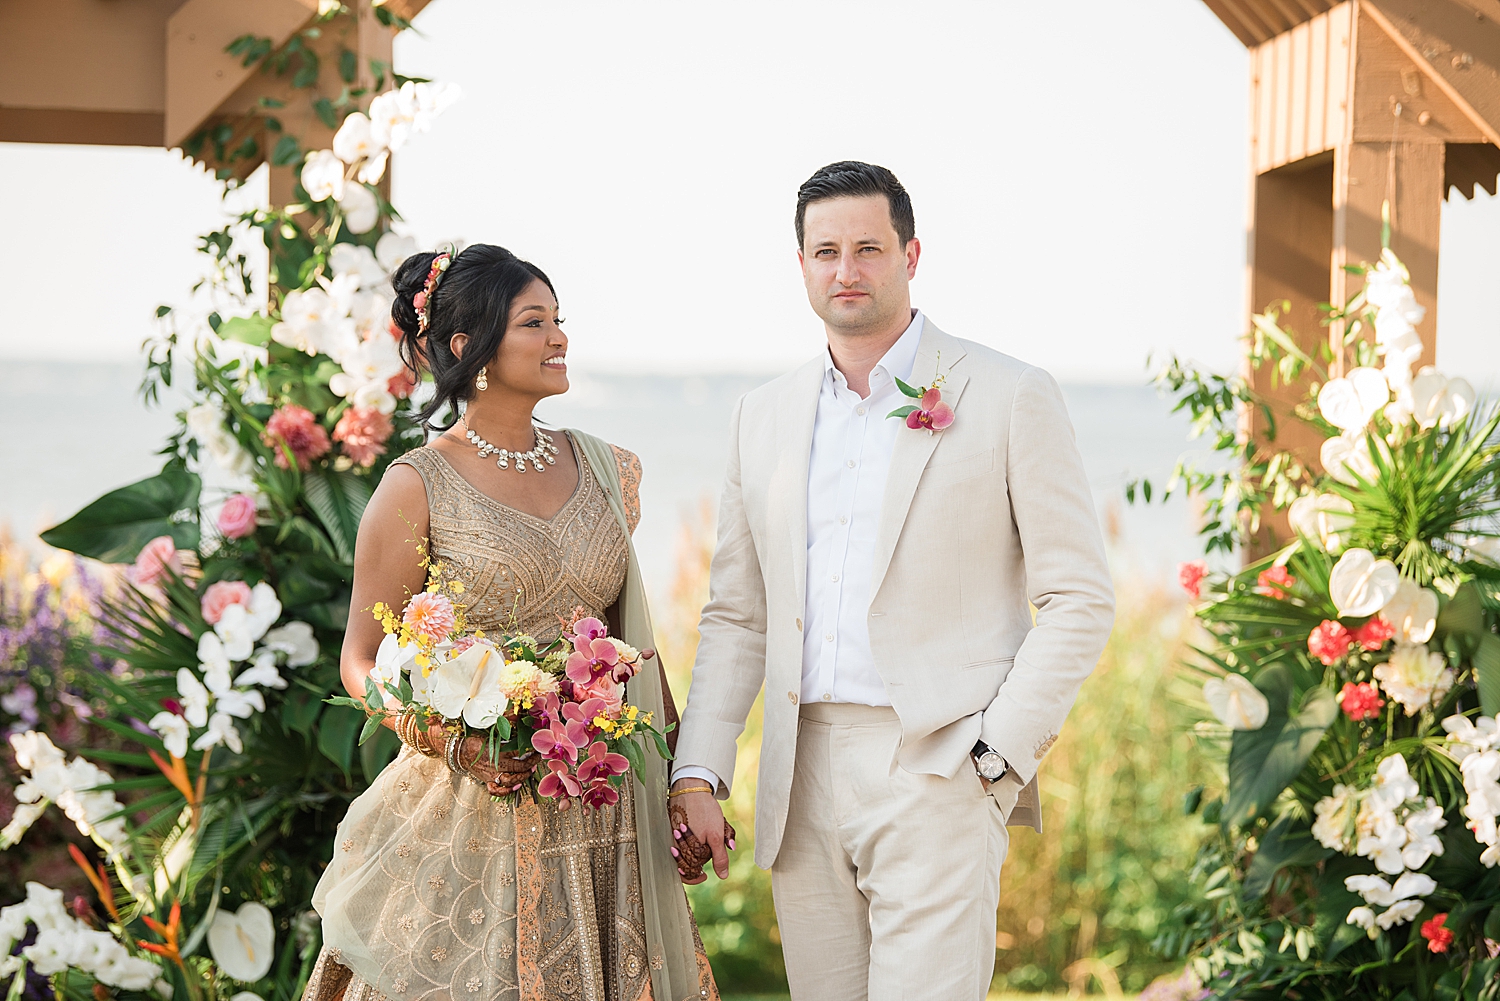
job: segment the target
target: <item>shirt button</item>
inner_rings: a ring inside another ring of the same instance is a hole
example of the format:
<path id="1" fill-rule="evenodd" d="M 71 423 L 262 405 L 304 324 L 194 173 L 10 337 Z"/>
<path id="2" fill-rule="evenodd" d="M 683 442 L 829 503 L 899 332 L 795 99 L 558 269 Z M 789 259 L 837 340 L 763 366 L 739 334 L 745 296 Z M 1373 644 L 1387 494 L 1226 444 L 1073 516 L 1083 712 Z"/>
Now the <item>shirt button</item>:
<path id="1" fill-rule="evenodd" d="M 831 642 L 835 639 L 835 634 L 831 632 L 825 634 L 825 641 Z"/>
<path id="2" fill-rule="evenodd" d="M 856 463 L 854 459 L 847 460 L 847 467 L 852 469 L 856 467 Z"/>
<path id="3" fill-rule="evenodd" d="M 831 701 L 832 697 L 830 693 L 823 693 L 822 700 L 826 702 Z"/>
<path id="4" fill-rule="evenodd" d="M 839 518 L 839 524 L 848 524 L 848 517 L 841 515 Z"/>
<path id="5" fill-rule="evenodd" d="M 832 582 L 838 582 L 840 578 L 838 574 L 834 574 L 831 578 Z"/>
<path id="6" fill-rule="evenodd" d="M 860 407 L 856 409 L 856 415 L 862 416 L 866 414 L 866 407 Z"/>
<path id="7" fill-rule="evenodd" d="M 796 705 L 798 701 L 798 698 L 795 692 L 790 691 L 787 693 L 790 704 Z"/>
<path id="8" fill-rule="evenodd" d="M 803 623 L 799 616 L 795 621 L 797 630 L 800 632 L 803 628 Z"/>

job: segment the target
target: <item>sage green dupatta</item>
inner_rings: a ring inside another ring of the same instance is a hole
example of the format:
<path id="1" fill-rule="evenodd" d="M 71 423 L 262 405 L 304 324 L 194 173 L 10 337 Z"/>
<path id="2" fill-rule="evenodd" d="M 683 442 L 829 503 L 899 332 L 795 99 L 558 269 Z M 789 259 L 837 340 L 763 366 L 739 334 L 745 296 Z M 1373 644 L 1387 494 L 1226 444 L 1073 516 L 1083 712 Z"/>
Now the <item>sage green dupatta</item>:
<path id="1" fill-rule="evenodd" d="M 700 998 L 698 965 L 687 899 L 670 850 L 673 844 L 669 830 L 666 805 L 669 764 L 648 748 L 644 774 L 636 774 L 640 793 L 634 813 L 645 928 L 651 961 L 652 996 L 659 1001 L 684 1001 Z M 627 522 L 615 455 L 610 445 L 598 438 L 573 429 L 568 429 L 583 451 L 596 477 L 606 488 L 611 507 L 625 535 L 629 550 L 627 576 L 618 600 L 624 641 L 640 650 L 655 649 L 652 625 L 642 576 Z M 660 670 L 649 665 L 627 683 L 626 700 L 652 715 L 659 724 L 665 719 Z"/>

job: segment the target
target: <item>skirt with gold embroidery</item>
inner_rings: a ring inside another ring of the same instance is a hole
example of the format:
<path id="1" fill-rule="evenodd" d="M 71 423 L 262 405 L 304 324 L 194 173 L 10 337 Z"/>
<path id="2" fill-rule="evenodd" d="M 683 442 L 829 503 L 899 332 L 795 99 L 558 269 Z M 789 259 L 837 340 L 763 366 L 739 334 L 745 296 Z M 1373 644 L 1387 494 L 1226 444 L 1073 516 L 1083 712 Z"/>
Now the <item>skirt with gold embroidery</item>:
<path id="1" fill-rule="evenodd" d="M 308 1001 L 548 1001 L 638 1001 L 651 996 L 650 970 L 655 958 L 645 935 L 635 836 L 633 781 L 625 783 L 619 805 L 595 811 L 578 807 L 559 813 L 551 801 L 496 802 L 483 787 L 448 771 L 443 762 L 404 751 L 353 804 L 337 832 L 334 857 L 315 890 L 313 904 L 322 917 L 324 947 L 303 999 Z M 699 944 L 700 999 L 719 997 Z"/>

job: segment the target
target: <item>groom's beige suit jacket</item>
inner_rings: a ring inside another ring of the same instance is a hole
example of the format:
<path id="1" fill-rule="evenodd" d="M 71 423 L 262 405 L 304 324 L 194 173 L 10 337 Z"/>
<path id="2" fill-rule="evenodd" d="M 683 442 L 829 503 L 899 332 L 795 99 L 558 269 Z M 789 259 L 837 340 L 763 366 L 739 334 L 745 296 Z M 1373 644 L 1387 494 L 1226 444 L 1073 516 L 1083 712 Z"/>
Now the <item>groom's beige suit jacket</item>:
<path id="1" fill-rule="evenodd" d="M 926 320 L 911 380 L 925 384 L 943 372 L 942 396 L 955 410 L 955 422 L 942 432 L 901 429 L 894 447 L 878 530 L 868 620 L 873 656 L 903 730 L 897 763 L 908 771 L 954 777 L 974 773 L 969 753 L 979 738 L 1003 755 L 1013 771 L 1011 796 L 1020 790 L 1007 822 L 1041 828 L 1035 774 L 1105 643 L 1113 620 L 1113 588 L 1091 492 L 1059 387 L 1046 372 L 981 345 L 947 335 Z M 756 812 L 756 862 L 768 869 L 776 858 L 786 820 L 797 740 L 803 656 L 809 459 L 824 362 L 821 357 L 743 396 L 734 413 L 710 588 L 676 762 L 707 767 L 722 779 L 718 795 L 726 797 L 734 775 L 737 740 L 762 683 L 765 691 Z"/>

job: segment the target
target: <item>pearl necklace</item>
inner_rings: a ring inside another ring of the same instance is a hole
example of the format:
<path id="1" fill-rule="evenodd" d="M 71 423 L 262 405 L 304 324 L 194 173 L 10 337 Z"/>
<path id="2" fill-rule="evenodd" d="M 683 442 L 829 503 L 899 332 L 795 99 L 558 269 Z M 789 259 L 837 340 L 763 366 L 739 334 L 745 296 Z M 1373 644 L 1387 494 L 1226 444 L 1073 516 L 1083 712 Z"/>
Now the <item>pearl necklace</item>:
<path id="1" fill-rule="evenodd" d="M 514 460 L 517 473 L 525 473 L 527 460 L 532 463 L 535 470 L 539 472 L 545 471 L 544 461 L 547 465 L 553 465 L 559 450 L 552 442 L 551 436 L 534 426 L 535 446 L 527 452 L 510 451 L 493 445 L 468 427 L 465 420 L 461 417 L 460 422 L 465 428 L 467 440 L 478 447 L 479 457 L 484 458 L 492 454 L 497 454 L 496 466 L 501 469 L 507 469 Z"/>

